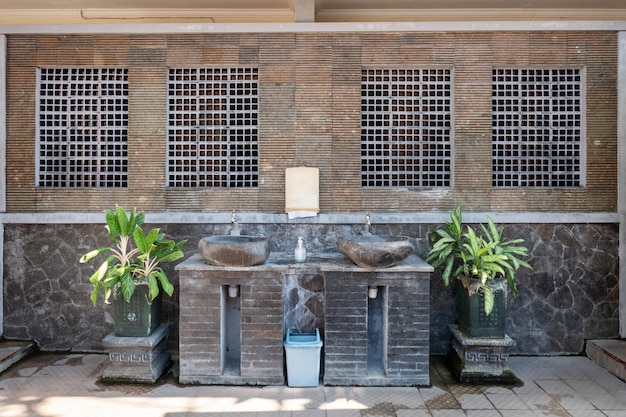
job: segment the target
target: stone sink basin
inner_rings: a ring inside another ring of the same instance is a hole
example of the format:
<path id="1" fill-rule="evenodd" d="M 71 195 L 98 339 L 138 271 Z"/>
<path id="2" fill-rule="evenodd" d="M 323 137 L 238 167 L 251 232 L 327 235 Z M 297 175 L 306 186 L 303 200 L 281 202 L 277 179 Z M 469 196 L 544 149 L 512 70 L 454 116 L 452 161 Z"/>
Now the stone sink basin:
<path id="1" fill-rule="evenodd" d="M 212 264 L 222 266 L 236 266 L 241 267 L 259 265 L 265 263 L 270 253 L 268 240 L 265 236 L 235 235 L 215 235 L 202 238 L 199 242 L 198 246 L 201 257 Z"/>
<path id="2" fill-rule="evenodd" d="M 341 237 L 337 239 L 337 244 L 338 250 L 355 264 L 364 268 L 369 269 L 383 268 L 393 266 L 401 262 L 414 252 L 414 247 L 411 241 L 408 237 L 401 236 L 381 235 L 356 235 L 345 238 Z"/>

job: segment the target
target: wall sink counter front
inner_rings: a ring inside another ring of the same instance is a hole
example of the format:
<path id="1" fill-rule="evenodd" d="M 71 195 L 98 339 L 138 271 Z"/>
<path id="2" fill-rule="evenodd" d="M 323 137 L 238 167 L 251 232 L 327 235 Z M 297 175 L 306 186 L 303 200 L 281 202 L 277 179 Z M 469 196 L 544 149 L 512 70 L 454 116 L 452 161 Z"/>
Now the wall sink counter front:
<path id="1" fill-rule="evenodd" d="M 323 381 L 325 385 L 405 386 L 429 384 L 430 302 L 430 275 L 432 267 L 416 256 L 412 254 L 403 262 L 393 267 L 371 270 L 355 266 L 348 260 L 349 266 L 342 269 L 323 266 L 326 298 L 325 311 L 325 368 Z M 377 297 L 368 298 L 369 288 L 377 288 Z"/>
<path id="2" fill-rule="evenodd" d="M 323 383 L 327 385 L 364 385 L 397 386 L 429 384 L 430 286 L 431 267 L 413 254 L 399 265 L 385 269 L 369 270 L 356 266 L 340 254 L 328 253 L 310 255 L 306 264 L 295 264 L 291 253 L 272 253 L 265 264 L 251 267 L 222 267 L 210 265 L 197 254 L 177 266 L 180 277 L 180 325 L 179 346 L 181 383 L 219 384 L 280 385 L 285 383 L 283 340 L 285 328 L 292 325 L 284 320 L 285 276 L 299 274 L 320 275 L 324 283 L 324 316 L 320 322 L 324 323 Z M 232 304 L 237 302 L 228 296 L 228 287 L 239 286 L 238 300 L 239 312 L 233 313 Z M 368 298 L 368 290 L 371 286 L 379 289 L 376 299 Z"/>
<path id="3" fill-rule="evenodd" d="M 180 370 L 179 383 L 250 385 L 284 385 L 283 360 L 283 279 L 285 267 L 269 261 L 262 265 L 250 267 L 224 267 L 211 265 L 196 254 L 175 267 L 179 272 L 179 342 Z M 234 301 L 228 294 L 228 287 L 239 286 L 238 305 L 228 305 Z"/>

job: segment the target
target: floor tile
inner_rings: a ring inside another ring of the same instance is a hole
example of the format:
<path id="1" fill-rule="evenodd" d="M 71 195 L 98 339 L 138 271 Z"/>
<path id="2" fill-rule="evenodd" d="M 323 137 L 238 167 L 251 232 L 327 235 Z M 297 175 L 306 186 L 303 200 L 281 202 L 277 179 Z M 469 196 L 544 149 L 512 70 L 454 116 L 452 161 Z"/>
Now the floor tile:
<path id="1" fill-rule="evenodd" d="M 604 394 L 608 393 L 603 387 L 599 386 L 595 380 L 589 379 L 565 379 L 564 381 L 578 393 L 584 396 L 588 394 Z"/>
<path id="2" fill-rule="evenodd" d="M 447 409 L 459 409 L 461 408 L 459 404 L 453 394 L 449 393 L 442 393 L 441 395 L 435 396 L 427 400 L 425 398 L 425 403 L 426 407 L 430 410 Z"/>
<path id="3" fill-rule="evenodd" d="M 568 410 L 569 414 L 573 417 L 606 417 L 606 414 L 598 410 Z"/>
<path id="4" fill-rule="evenodd" d="M 501 415 L 497 410 L 466 410 L 466 413 L 467 417 L 502 417 L 502 413 Z"/>
<path id="5" fill-rule="evenodd" d="M 431 413 L 433 417 L 466 417 L 466 413 L 462 410 L 458 410 L 446 409 L 444 410 L 431 410 Z"/>
<path id="6" fill-rule="evenodd" d="M 537 417 L 536 413 L 531 410 L 499 410 L 500 414 L 504 417 Z M 563 415 L 562 415 L 558 417 L 563 417 Z"/>
<path id="7" fill-rule="evenodd" d="M 396 416 L 399 417 L 431 417 L 432 415 L 428 410 L 422 409 L 402 409 L 396 411 Z"/>
<path id="8" fill-rule="evenodd" d="M 534 381 L 538 386 L 542 388 L 546 393 L 550 394 L 569 395 L 573 395 L 577 392 L 569 385 L 565 381 L 558 379 L 551 379 L 549 380 L 539 379 Z"/>
<path id="9" fill-rule="evenodd" d="M 108 357 L 98 354 L 44 355 L 38 354 L 0 374 L 0 417 L 38 417 L 46 415 L 61 415 L 65 417 L 83 417 L 88 409 L 90 417 L 103 417 L 131 415 L 160 415 L 168 417 L 540 417 L 626 417 L 626 384 L 583 357 L 518 357 L 512 358 L 512 370 L 522 369 L 528 377 L 522 385 L 484 385 L 461 384 L 449 376 L 438 361 L 440 379 L 430 387 L 332 387 L 292 388 L 284 386 L 253 387 L 241 386 L 179 385 L 173 375 L 167 375 L 155 384 L 104 384 L 98 381 Z M 578 378 L 582 372 L 589 377 Z M 569 378 L 560 380 L 557 375 Z"/>
<path id="10" fill-rule="evenodd" d="M 615 397 L 614 395 L 606 393 L 594 394 L 585 395 L 586 399 L 597 408 L 601 410 L 626 410 L 626 398 L 622 397 Z"/>
<path id="11" fill-rule="evenodd" d="M 562 409 L 558 403 L 549 395 L 541 390 L 540 392 L 524 393 L 517 393 L 518 396 L 524 403 L 529 408 L 533 410 L 543 410 L 558 409 Z"/>
<path id="12" fill-rule="evenodd" d="M 494 406 L 484 394 L 456 394 L 455 397 L 460 405 L 461 408 L 465 410 L 473 410 L 478 409 L 485 410 L 494 409 Z"/>
<path id="13" fill-rule="evenodd" d="M 626 410 L 608 410 L 603 413 L 608 417 L 626 417 Z"/>
<path id="14" fill-rule="evenodd" d="M 588 410 L 597 409 L 594 405 L 579 394 L 550 394 L 551 397 L 563 408 L 567 410 Z"/>
<path id="15" fill-rule="evenodd" d="M 361 417 L 361 411 L 359 410 L 347 409 L 330 409 L 326 410 L 326 416 L 329 417 Z M 293 417 L 297 417 L 299 416 L 295 416 Z"/>
<path id="16" fill-rule="evenodd" d="M 499 410 L 525 410 L 530 408 L 515 394 L 513 393 L 504 393 L 500 394 L 488 393 L 486 395 L 495 408 Z"/>

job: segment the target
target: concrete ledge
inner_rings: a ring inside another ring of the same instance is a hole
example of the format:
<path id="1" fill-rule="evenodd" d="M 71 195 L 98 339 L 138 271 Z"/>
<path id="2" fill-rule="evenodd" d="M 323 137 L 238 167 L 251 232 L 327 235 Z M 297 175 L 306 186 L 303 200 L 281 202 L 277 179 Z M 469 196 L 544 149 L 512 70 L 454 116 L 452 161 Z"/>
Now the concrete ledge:
<path id="1" fill-rule="evenodd" d="M 429 376 L 420 375 L 413 377 L 400 377 L 396 378 L 392 377 L 340 377 L 323 377 L 323 385 L 328 386 L 352 386 L 375 387 L 387 387 L 430 386 L 430 380 Z"/>
<path id="2" fill-rule="evenodd" d="M 10 341 L 0 343 L 0 373 L 2 373 L 21 360 L 35 352 L 35 346 L 33 342 Z"/>
<path id="3" fill-rule="evenodd" d="M 626 340 L 608 339 L 602 339 L 600 340 L 590 340 L 586 342 L 586 353 L 589 358 L 604 368 L 612 374 L 624 381 L 626 381 Z"/>
<path id="4" fill-rule="evenodd" d="M 241 385 L 266 386 L 285 385 L 285 378 L 280 376 L 271 376 L 263 377 L 245 376 L 223 375 L 181 375 L 179 378 L 179 383 L 184 384 L 218 385 Z"/>

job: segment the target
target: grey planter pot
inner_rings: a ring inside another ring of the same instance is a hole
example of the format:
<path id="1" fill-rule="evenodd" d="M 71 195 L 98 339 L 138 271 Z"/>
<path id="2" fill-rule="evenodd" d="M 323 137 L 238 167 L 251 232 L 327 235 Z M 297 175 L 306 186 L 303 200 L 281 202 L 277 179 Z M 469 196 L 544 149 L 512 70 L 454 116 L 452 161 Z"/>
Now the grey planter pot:
<path id="1" fill-rule="evenodd" d="M 113 302 L 115 325 L 115 336 L 120 337 L 145 337 L 149 336 L 159 327 L 161 320 L 161 292 L 154 300 L 150 301 L 149 292 L 149 287 L 146 285 L 137 285 L 134 293 L 129 302 L 126 302 L 121 294 L 116 294 Z"/>
<path id="2" fill-rule="evenodd" d="M 477 293 L 470 295 L 459 280 L 455 280 L 458 320 L 458 325 L 468 336 L 478 338 L 505 338 L 506 312 L 506 283 L 504 282 L 500 285 L 503 289 L 495 291 L 495 298 L 493 311 L 488 316 L 484 311 L 484 295 Z"/>

